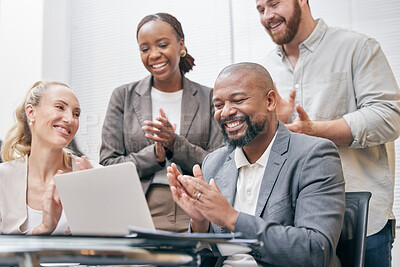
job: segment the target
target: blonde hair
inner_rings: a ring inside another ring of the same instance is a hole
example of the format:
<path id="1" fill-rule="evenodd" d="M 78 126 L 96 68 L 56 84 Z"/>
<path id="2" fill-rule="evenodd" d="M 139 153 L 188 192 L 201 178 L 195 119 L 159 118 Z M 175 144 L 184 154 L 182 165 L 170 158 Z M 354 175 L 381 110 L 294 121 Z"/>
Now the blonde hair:
<path id="1" fill-rule="evenodd" d="M 38 106 L 42 98 L 45 94 L 48 88 L 53 85 L 60 85 L 71 88 L 62 82 L 54 81 L 38 81 L 29 89 L 22 103 L 17 108 L 15 112 L 16 119 L 16 123 L 11 127 L 7 133 L 5 141 L 2 147 L 2 152 L 1 154 L 3 161 L 9 161 L 24 157 L 25 156 L 30 154 L 31 150 L 31 141 L 32 137 L 25 111 L 26 105 Z M 64 164 L 67 168 L 71 168 L 71 151 L 64 148 L 63 153 Z"/>

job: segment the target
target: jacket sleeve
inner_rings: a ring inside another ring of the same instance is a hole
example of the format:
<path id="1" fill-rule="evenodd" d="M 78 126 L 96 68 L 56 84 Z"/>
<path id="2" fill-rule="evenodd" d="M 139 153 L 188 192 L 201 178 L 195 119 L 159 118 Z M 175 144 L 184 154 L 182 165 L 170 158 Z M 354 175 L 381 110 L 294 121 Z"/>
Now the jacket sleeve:
<path id="1" fill-rule="evenodd" d="M 353 86 L 358 109 L 343 116 L 351 130 L 354 140 L 350 147 L 357 148 L 382 144 L 393 141 L 399 136 L 400 128 L 400 92 L 391 69 L 383 52 L 378 42 L 369 37 L 365 42 L 356 55 L 353 66 Z"/>
<path id="2" fill-rule="evenodd" d="M 291 199 L 293 211 L 283 212 L 285 208 L 291 210 L 291 206 L 284 201 L 280 202 L 275 212 L 281 212 L 286 216 L 293 217 L 293 224 L 284 225 L 274 218 L 273 213 L 260 217 L 243 213 L 239 213 L 235 226 L 234 232 L 241 232 L 244 238 L 257 239 L 263 242 L 264 246 L 260 247 L 254 247 L 250 254 L 260 263 L 270 263 L 281 266 L 329 266 L 334 257 L 342 226 L 345 206 L 344 193 L 344 181 L 339 156 L 336 148 L 333 143 L 323 140 L 318 143 L 304 156 L 304 160 L 298 163 L 298 167 L 286 179 L 299 179 L 298 186 L 298 193 L 293 192 L 289 197 L 281 196 Z"/>
<path id="3" fill-rule="evenodd" d="M 138 151 L 128 153 L 126 148 L 125 139 L 124 119 L 125 115 L 125 102 L 126 94 L 123 87 L 115 89 L 112 95 L 109 104 L 102 130 L 102 143 L 100 151 L 100 164 L 104 165 L 108 165 L 126 162 L 133 162 L 136 166 L 140 178 L 142 178 L 151 175 L 164 168 L 156 160 L 154 150 L 154 145 L 149 145 Z"/>

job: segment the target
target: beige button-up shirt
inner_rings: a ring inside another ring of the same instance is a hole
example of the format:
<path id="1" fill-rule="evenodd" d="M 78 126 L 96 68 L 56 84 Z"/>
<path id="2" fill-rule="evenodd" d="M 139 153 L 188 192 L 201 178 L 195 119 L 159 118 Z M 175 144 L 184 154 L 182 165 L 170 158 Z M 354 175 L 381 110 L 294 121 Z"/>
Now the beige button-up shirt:
<path id="1" fill-rule="evenodd" d="M 385 226 L 388 219 L 394 218 L 392 211 L 394 184 L 390 163 L 394 162 L 393 145 L 389 150 L 386 144 L 393 141 L 399 136 L 400 126 L 400 94 L 399 89 L 387 60 L 378 42 L 364 35 L 342 28 L 328 27 L 323 20 L 319 19 L 316 27 L 312 33 L 299 47 L 300 52 L 298 61 L 294 70 L 280 45 L 266 57 L 262 63 L 270 73 L 282 97 L 287 99 L 291 90 L 296 89 L 296 104 L 300 104 L 304 108 L 311 120 L 322 121 L 344 118 L 350 127 L 354 140 L 350 147 L 338 147 L 342 163 L 346 184 L 346 191 L 369 191 L 373 193 L 370 202 L 368 229 L 368 236 L 378 232 Z"/>

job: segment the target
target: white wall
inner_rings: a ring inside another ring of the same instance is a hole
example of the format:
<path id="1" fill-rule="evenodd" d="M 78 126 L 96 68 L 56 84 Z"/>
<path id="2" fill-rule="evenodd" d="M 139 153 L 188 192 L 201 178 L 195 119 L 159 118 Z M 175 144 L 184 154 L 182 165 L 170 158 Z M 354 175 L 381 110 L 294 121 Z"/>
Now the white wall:
<path id="1" fill-rule="evenodd" d="M 0 40 L 0 91 L 1 95 L 0 100 L 0 138 L 4 140 L 7 131 L 14 121 L 12 113 L 21 102 L 28 87 L 32 85 L 34 81 L 41 78 L 41 68 L 43 60 L 42 54 L 43 44 L 42 39 L 43 31 L 42 27 L 43 15 L 43 0 L 2 0 L 0 3 Z"/>
<path id="2" fill-rule="evenodd" d="M 69 56 L 68 33 L 66 17 L 66 0 L 1 0 L 0 5 L 0 93 L 0 138 L 4 140 L 8 130 L 14 122 L 14 111 L 24 98 L 26 92 L 35 81 L 43 79 L 57 80 L 69 83 Z"/>
<path id="3" fill-rule="evenodd" d="M 69 84 L 70 80 L 70 66 L 69 61 L 70 63 L 69 46 L 70 48 L 69 32 L 70 28 L 68 24 L 67 5 L 68 0 L 44 0 L 43 13 L 43 20 L 42 22 L 43 34 L 42 38 L 43 42 L 42 52 L 43 51 L 42 73 L 41 78 L 43 79 L 60 81 Z"/>

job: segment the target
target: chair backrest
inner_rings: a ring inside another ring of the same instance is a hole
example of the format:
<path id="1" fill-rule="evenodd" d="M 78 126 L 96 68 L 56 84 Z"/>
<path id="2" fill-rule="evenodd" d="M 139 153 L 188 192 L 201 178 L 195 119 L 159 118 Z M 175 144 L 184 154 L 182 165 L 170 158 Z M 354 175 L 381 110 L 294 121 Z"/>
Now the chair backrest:
<path id="1" fill-rule="evenodd" d="M 367 225 L 369 201 L 371 196 L 371 192 L 345 192 L 346 203 L 346 207 L 343 225 L 339 242 L 337 248 L 337 254 L 341 262 L 342 266 L 363 267 L 364 265 L 365 251 L 366 241 Z"/>

